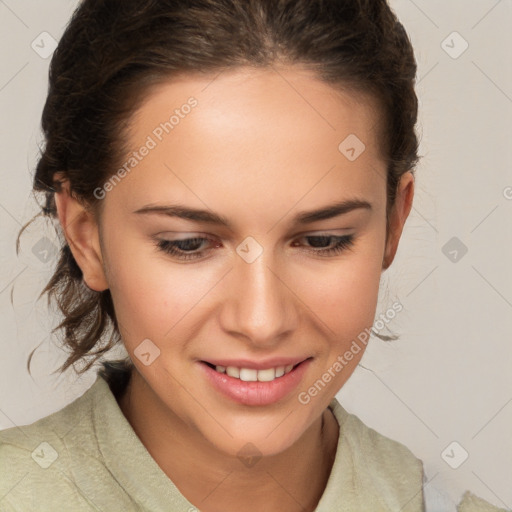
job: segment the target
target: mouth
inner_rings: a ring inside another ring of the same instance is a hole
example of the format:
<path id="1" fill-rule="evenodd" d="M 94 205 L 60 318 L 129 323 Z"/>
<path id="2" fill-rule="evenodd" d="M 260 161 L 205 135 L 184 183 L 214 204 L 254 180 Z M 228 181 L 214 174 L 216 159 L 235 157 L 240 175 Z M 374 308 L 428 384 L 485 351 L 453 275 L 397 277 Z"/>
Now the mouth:
<path id="1" fill-rule="evenodd" d="M 225 398 L 243 405 L 258 406 L 270 405 L 289 398 L 294 390 L 299 387 L 309 366 L 312 362 L 312 357 L 292 362 L 292 359 L 270 361 L 266 363 L 252 363 L 245 361 L 236 361 L 197 361 L 199 367 L 212 389 L 216 391 Z M 290 364 L 281 364 L 286 361 Z M 223 362 L 227 364 L 217 364 Z"/>
<path id="2" fill-rule="evenodd" d="M 249 368 L 238 366 L 228 366 L 218 365 L 205 361 L 200 361 L 220 374 L 224 374 L 232 378 L 238 379 L 245 382 L 271 382 L 277 379 L 281 378 L 289 373 L 299 366 L 304 361 L 294 364 L 283 365 L 259 369 L 253 368 Z"/>

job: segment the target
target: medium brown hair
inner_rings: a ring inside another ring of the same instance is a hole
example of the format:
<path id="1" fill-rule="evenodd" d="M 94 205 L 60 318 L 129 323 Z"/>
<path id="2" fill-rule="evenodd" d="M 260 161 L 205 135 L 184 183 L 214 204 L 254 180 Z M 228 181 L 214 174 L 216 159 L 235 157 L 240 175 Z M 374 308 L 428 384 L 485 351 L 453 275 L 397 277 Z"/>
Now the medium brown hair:
<path id="1" fill-rule="evenodd" d="M 54 193 L 60 188 L 54 174 L 61 171 L 69 181 L 72 194 L 98 212 L 101 201 L 93 194 L 118 168 L 126 151 L 127 127 L 131 116 L 154 85 L 187 73 L 211 74 L 244 66 L 264 68 L 279 63 L 304 66 L 313 71 L 319 79 L 342 90 L 371 95 L 380 105 L 379 139 L 387 166 L 387 222 L 401 176 L 408 171 L 413 172 L 418 160 L 418 141 L 415 131 L 418 103 L 414 88 L 416 64 L 411 43 L 403 27 L 385 0 L 83 0 L 74 13 L 51 60 L 49 75 L 49 90 L 42 117 L 45 144 L 36 168 L 33 189 L 44 194 L 43 215 L 56 217 Z M 97 292 L 89 289 L 66 241 L 63 237 L 60 257 L 53 276 L 41 294 L 48 293 L 49 302 L 54 299 L 64 318 L 54 330 L 64 330 L 64 342 L 70 353 L 60 372 L 80 361 L 91 359 L 82 372 L 121 340 L 110 291 Z M 383 339 L 394 339 L 376 334 Z"/>

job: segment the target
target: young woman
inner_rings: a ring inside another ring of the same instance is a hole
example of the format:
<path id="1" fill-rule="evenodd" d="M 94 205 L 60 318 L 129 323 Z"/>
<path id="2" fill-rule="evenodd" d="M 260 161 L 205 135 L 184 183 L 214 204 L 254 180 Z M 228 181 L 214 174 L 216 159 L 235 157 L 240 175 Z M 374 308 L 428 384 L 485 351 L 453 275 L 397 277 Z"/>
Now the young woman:
<path id="1" fill-rule="evenodd" d="M 45 194 L 44 214 L 58 218 L 64 236 L 60 261 L 45 291 L 55 299 L 64 317 L 60 325 L 71 353 L 61 371 L 83 361 L 82 373 L 117 343 L 126 347 L 127 359 L 103 364 L 93 387 L 67 407 L 29 426 L 10 429 L 1 433 L 0 510 L 247 511 L 424 511 L 422 463 L 406 447 L 377 433 L 341 407 L 335 397 L 362 358 L 375 315 L 381 273 L 391 265 L 413 200 L 418 143 L 415 131 L 417 100 L 414 90 L 416 66 L 411 43 L 385 0 L 190 0 L 85 0 L 80 3 L 52 59 L 49 92 L 42 119 L 46 142 L 34 180 L 34 189 Z"/>

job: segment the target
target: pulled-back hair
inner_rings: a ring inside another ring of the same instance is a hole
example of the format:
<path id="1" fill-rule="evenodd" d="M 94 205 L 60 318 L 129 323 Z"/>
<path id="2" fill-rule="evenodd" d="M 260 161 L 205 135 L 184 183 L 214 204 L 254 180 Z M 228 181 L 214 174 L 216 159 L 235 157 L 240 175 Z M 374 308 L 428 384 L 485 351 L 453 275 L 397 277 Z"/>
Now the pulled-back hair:
<path id="1" fill-rule="evenodd" d="M 101 202 L 93 192 L 118 170 L 126 150 L 126 131 L 130 118 L 153 86 L 182 74 L 212 74 L 244 66 L 267 68 L 277 64 L 296 65 L 312 70 L 319 79 L 341 90 L 371 95 L 380 105 L 379 140 L 387 166 L 387 222 L 394 203 L 400 178 L 406 171 L 413 171 L 418 161 L 418 141 L 415 131 L 418 103 L 415 91 L 416 62 L 410 41 L 403 27 L 385 0 L 82 0 L 74 13 L 51 60 L 48 93 L 42 117 L 45 142 L 35 173 L 33 189 L 44 194 L 43 215 L 56 218 L 55 194 L 60 186 L 54 174 L 61 171 L 69 181 L 72 194 L 97 211 Z M 55 301 L 64 318 L 55 330 L 62 329 L 69 356 L 59 371 L 91 357 L 83 372 L 121 340 L 110 291 L 95 292 L 85 285 L 81 271 L 64 239 L 54 274 L 42 293 Z"/>

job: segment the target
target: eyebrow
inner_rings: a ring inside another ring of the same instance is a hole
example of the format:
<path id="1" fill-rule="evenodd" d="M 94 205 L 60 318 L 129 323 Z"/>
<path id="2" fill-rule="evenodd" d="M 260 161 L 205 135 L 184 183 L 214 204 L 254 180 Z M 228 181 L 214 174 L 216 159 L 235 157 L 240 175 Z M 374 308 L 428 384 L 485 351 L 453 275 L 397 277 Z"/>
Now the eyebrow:
<path id="1" fill-rule="evenodd" d="M 136 214 L 156 214 L 179 218 L 192 221 L 202 222 L 210 224 L 223 226 L 232 230 L 232 224 L 227 218 L 212 211 L 200 209 L 195 209 L 179 205 L 157 205 L 149 204 L 133 212 Z M 372 210 L 372 205 L 367 201 L 356 198 L 341 201 L 318 209 L 300 212 L 293 217 L 292 224 L 297 225 L 303 225 L 336 217 L 358 209 Z"/>

